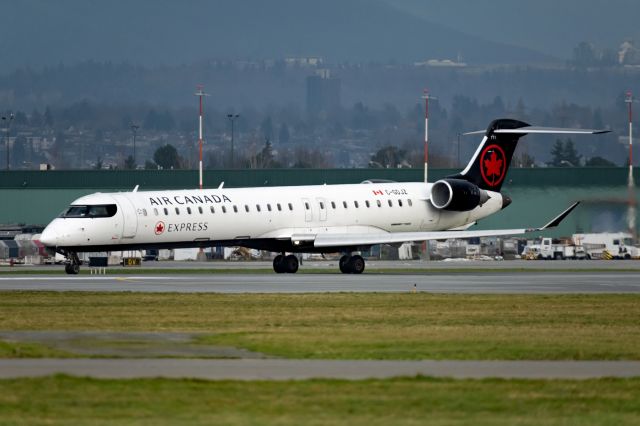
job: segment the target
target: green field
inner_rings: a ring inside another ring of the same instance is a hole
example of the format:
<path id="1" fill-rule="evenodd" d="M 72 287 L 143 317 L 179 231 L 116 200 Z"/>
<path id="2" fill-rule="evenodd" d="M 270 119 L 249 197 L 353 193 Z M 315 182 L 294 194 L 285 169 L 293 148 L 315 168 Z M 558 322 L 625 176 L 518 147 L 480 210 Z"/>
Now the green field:
<path id="1" fill-rule="evenodd" d="M 404 359 L 605 360 L 640 360 L 640 295 L 454 295 L 421 293 L 389 294 L 327 294 L 259 295 L 185 294 L 2 292 L 0 296 L 0 330 L 83 330 L 165 332 L 172 331 L 205 333 L 199 338 L 202 344 L 230 346 L 279 357 L 323 359 Z M 52 356 L 49 348 L 6 342 L 0 345 L 0 357 L 25 357 Z"/>
<path id="2" fill-rule="evenodd" d="M 609 379 L 582 381 L 494 380 L 457 380 L 418 378 L 356 381 L 321 380 L 286 382 L 264 382 L 172 380 L 159 379 L 131 380 L 101 380 L 57 376 L 39 379 L 0 380 L 0 423 L 5 425 L 130 424 L 145 424 L 306 425 L 348 424 L 353 425 L 419 425 L 423 424 L 522 425 L 636 425 L 640 423 L 640 379 Z"/>

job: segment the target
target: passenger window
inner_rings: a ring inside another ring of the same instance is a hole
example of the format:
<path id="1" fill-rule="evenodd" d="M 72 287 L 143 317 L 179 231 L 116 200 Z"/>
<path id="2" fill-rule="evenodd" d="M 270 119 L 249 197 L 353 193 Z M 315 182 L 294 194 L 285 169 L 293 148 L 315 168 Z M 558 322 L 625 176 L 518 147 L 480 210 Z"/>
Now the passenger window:
<path id="1" fill-rule="evenodd" d="M 343 206 L 346 210 L 347 206 L 347 202 L 345 201 L 343 201 Z"/>
<path id="2" fill-rule="evenodd" d="M 141 210 L 143 211 L 143 216 L 145 216 L 146 218 L 147 214 L 147 210 L 145 209 Z"/>
<path id="3" fill-rule="evenodd" d="M 210 206 L 210 212 L 213 214 L 215 214 L 215 210 L 214 206 Z"/>
<path id="4" fill-rule="evenodd" d="M 238 209 L 236 205 L 233 206 L 233 210 L 236 214 L 238 211 Z"/>
<path id="5" fill-rule="evenodd" d="M 402 201 L 401 199 L 398 199 L 398 206 L 401 207 L 403 206 Z"/>
<path id="6" fill-rule="evenodd" d="M 332 201 L 331 204 L 332 208 L 335 209 L 336 209 L 336 205 L 334 201 Z"/>
<path id="7" fill-rule="evenodd" d="M 388 205 L 391 207 L 393 207 L 392 199 L 391 201 L 389 198 L 388 203 Z"/>
<path id="8" fill-rule="evenodd" d="M 324 204 L 325 203 L 321 202 L 318 204 L 320 205 L 320 209 L 324 209 L 325 207 L 324 208 Z"/>
<path id="9" fill-rule="evenodd" d="M 290 203 L 288 203 L 289 210 L 292 211 L 293 211 L 293 205 Z"/>
<path id="10" fill-rule="evenodd" d="M 370 204 L 369 200 L 366 200 L 365 203 L 366 207 L 369 208 L 370 208 Z"/>
<path id="11" fill-rule="evenodd" d="M 356 201 L 354 201 L 354 204 L 355 208 L 359 208 L 359 203 Z"/>
<path id="12" fill-rule="evenodd" d="M 411 199 L 407 199 L 407 202 L 410 207 L 412 206 L 412 201 Z"/>
<path id="13" fill-rule="evenodd" d="M 178 207 L 175 208 L 176 215 L 179 215 L 180 213 L 180 211 Z"/>
<path id="14" fill-rule="evenodd" d="M 382 205 L 381 201 L 380 200 L 376 200 L 378 208 L 379 207 L 383 206 Z"/>
<path id="15" fill-rule="evenodd" d="M 277 209 L 278 211 L 282 211 L 281 204 L 279 203 L 277 203 Z"/>
<path id="16" fill-rule="evenodd" d="M 267 209 L 270 213 L 272 210 L 271 205 L 269 204 L 267 204 Z"/>
<path id="17" fill-rule="evenodd" d="M 187 212 L 190 216 L 192 213 L 191 208 L 189 207 L 187 207 Z"/>
<path id="18" fill-rule="evenodd" d="M 257 212 L 260 212 L 261 210 L 261 208 L 259 204 L 256 204 L 256 208 Z"/>
<path id="19" fill-rule="evenodd" d="M 250 210 L 248 205 L 245 205 L 245 211 L 248 213 Z"/>
<path id="20" fill-rule="evenodd" d="M 168 216 L 169 214 L 169 212 L 167 208 L 164 208 L 164 212 L 165 216 Z"/>
<path id="21" fill-rule="evenodd" d="M 305 205 L 305 209 L 308 210 L 310 209 L 309 203 L 307 202 L 305 202 L 304 205 Z"/>
<path id="22" fill-rule="evenodd" d="M 203 210 L 201 206 L 199 206 L 198 209 L 199 213 L 202 214 L 203 214 Z"/>
<path id="23" fill-rule="evenodd" d="M 157 216 L 158 216 L 158 212 L 157 208 L 154 208 L 154 215 Z"/>
<path id="24" fill-rule="evenodd" d="M 222 208 L 222 212 L 225 213 L 227 213 L 226 207 L 224 206 L 220 207 Z"/>

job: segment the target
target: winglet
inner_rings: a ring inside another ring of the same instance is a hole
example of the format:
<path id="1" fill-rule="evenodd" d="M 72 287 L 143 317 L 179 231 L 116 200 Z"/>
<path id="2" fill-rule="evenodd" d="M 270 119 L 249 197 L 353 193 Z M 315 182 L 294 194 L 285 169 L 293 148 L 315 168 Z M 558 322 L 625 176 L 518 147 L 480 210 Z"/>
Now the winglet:
<path id="1" fill-rule="evenodd" d="M 573 204 L 568 208 L 548 223 L 539 229 L 540 230 L 544 230 L 550 228 L 557 227 L 580 203 L 580 201 L 579 201 Z"/>

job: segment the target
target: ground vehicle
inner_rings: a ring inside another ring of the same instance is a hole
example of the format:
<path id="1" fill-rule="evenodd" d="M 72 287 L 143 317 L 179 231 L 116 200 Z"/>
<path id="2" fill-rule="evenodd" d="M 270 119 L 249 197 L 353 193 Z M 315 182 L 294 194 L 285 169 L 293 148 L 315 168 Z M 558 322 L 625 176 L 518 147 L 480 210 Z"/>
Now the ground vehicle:
<path id="1" fill-rule="evenodd" d="M 602 258 L 605 250 L 614 258 L 619 259 L 628 259 L 640 257 L 640 249 L 634 246 L 632 236 L 628 233 L 619 232 L 617 233 L 600 233 L 574 234 L 573 239 L 576 243 L 584 246 L 589 257 L 594 258 Z"/>

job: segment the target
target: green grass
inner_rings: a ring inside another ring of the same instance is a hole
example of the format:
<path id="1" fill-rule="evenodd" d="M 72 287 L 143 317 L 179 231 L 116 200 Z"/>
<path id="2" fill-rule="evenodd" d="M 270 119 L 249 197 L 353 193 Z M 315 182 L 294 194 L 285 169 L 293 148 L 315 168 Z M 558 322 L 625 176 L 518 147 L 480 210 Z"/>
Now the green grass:
<path id="1" fill-rule="evenodd" d="M 8 342 L 0 341 L 0 358 L 67 358 L 73 356 L 72 354 L 59 350 L 47 347 L 47 346 L 37 343 Z"/>
<path id="2" fill-rule="evenodd" d="M 640 359 L 640 295 L 456 295 L 417 293 L 389 294 L 297 294 L 285 295 L 263 294 L 186 294 L 2 292 L 0 296 L 0 330 L 59 330 L 166 331 L 203 332 L 202 343 L 236 347 L 279 357 L 321 359 L 472 359 L 599 360 Z M 10 356 L 17 351 L 5 350 L 0 356 Z"/>
<path id="3" fill-rule="evenodd" d="M 583 381 L 497 380 L 458 380 L 419 378 L 356 381 L 320 380 L 288 382 L 265 382 L 172 380 L 160 379 L 130 380 L 102 380 L 56 376 L 43 378 L 0 381 L 0 421 L 3 425 L 138 424 L 160 425 L 164 424 L 287 425 L 321 425 L 338 424 L 361 425 L 420 425 L 424 424 L 523 425 L 635 425 L 640 423 L 640 379 L 608 379 Z"/>

